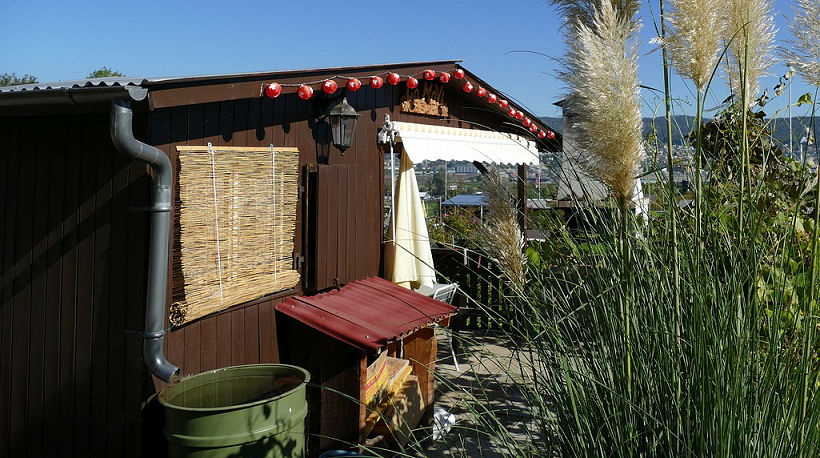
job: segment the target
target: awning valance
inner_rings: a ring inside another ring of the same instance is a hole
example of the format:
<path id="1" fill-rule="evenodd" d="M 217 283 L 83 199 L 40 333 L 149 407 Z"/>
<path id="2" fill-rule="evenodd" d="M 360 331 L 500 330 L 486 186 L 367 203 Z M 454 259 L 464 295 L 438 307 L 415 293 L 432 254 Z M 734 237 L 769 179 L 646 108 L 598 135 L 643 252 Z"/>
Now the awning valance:
<path id="1" fill-rule="evenodd" d="M 537 164 L 539 160 L 538 150 L 535 143 L 517 135 L 484 130 L 447 127 L 394 121 L 389 123 L 398 141 L 402 143 L 405 151 L 413 163 L 418 163 L 424 160 L 439 160 L 474 161 L 504 164 Z"/>
<path id="2" fill-rule="evenodd" d="M 389 343 L 406 336 L 422 327 L 429 326 L 455 314 L 457 309 L 453 306 L 401 287 L 389 281 L 376 277 L 364 280 L 354 281 L 337 290 L 332 290 L 312 296 L 303 296 L 291 297 L 276 305 L 275 309 L 340 341 L 366 351 L 375 351 Z"/>

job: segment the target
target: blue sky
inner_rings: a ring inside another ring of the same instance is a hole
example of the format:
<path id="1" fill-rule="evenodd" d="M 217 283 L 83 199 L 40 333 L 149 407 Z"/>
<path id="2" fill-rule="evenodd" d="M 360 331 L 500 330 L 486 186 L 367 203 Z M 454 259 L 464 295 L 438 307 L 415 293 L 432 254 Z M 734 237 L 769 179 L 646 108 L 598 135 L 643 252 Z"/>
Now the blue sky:
<path id="1" fill-rule="evenodd" d="M 433 0 L 361 2 L 329 2 L 259 1 L 203 2 L 147 0 L 120 4 L 115 1 L 41 1 L 5 0 L 0 22 L 4 37 L 0 44 L 0 72 L 37 75 L 41 82 L 79 78 L 104 65 L 131 76 L 177 76 L 460 58 L 464 66 L 539 115 L 556 116 L 561 112 L 551 104 L 560 99 L 564 87 L 555 77 L 556 64 L 549 57 L 514 51 L 526 50 L 557 57 L 564 52 L 559 28 L 563 20 L 544 0 L 517 0 L 502 2 L 483 0 Z M 654 35 L 649 6 L 657 12 L 657 0 L 643 6 L 641 84 L 663 89 L 660 56 L 647 43 Z M 680 101 L 677 113 L 694 113 L 692 91 L 675 75 L 672 88 Z M 791 1 L 776 0 L 775 8 L 779 42 L 789 39 L 785 16 L 791 16 Z M 645 115 L 662 108 L 658 97 L 645 90 Z M 727 96 L 723 83 L 718 83 L 711 105 Z M 799 81 L 792 90 L 793 100 L 811 88 Z M 770 115 L 787 103 L 784 96 L 766 108 Z M 761 86 L 771 88 L 777 84 L 777 77 L 764 79 Z M 771 70 L 778 76 L 786 71 L 780 63 Z"/>

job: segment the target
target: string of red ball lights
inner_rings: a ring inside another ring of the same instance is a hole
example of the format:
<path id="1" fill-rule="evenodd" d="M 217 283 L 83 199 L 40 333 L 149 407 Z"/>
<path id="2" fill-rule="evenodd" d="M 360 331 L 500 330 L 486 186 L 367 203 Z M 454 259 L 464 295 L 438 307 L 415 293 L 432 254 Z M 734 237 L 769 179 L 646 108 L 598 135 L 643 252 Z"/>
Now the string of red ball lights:
<path id="1" fill-rule="evenodd" d="M 355 77 L 341 76 L 337 75 L 326 79 L 302 83 L 281 83 L 273 82 L 262 86 L 262 92 L 268 97 L 274 99 L 281 95 L 284 87 L 298 87 L 296 94 L 302 100 L 309 100 L 314 94 L 313 85 L 321 84 L 321 90 L 326 94 L 330 95 L 335 93 L 339 87 L 337 79 L 346 80 L 345 85 L 348 91 L 356 92 L 361 88 L 362 84 L 361 80 Z M 540 139 L 554 140 L 557 134 L 550 130 L 545 131 L 538 128 L 535 122 L 525 115 L 523 111 L 515 109 L 508 101 L 503 99 L 481 87 L 476 87 L 470 81 L 465 81 L 461 89 L 466 93 L 472 93 L 481 98 L 486 98 L 489 103 L 495 105 L 506 111 L 508 116 L 521 122 L 521 124 Z M 442 84 L 447 84 L 453 80 L 464 80 L 466 71 L 457 67 L 452 73 L 444 72 L 438 73 L 434 70 L 428 69 L 416 75 L 404 75 L 404 81 L 408 88 L 414 89 L 420 84 L 417 75 L 428 81 L 438 79 Z M 385 83 L 395 86 L 401 83 L 403 76 L 394 72 L 385 72 L 371 77 L 368 83 L 372 88 L 377 89 L 383 87 Z"/>

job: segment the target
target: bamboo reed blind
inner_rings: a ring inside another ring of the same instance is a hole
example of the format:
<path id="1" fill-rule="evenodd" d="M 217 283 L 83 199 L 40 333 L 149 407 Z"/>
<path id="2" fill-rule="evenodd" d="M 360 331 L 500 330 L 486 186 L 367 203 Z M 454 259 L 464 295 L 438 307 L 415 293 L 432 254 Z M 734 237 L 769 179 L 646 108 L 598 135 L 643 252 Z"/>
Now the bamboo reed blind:
<path id="1" fill-rule="evenodd" d="M 299 273 L 293 269 L 293 240 L 295 228 L 298 181 L 298 151 L 294 148 L 241 148 L 209 147 L 179 147 L 179 201 L 176 207 L 180 231 L 178 253 L 179 259 L 175 259 L 173 301 L 170 313 L 171 324 L 179 325 L 244 302 L 293 287 L 299 282 Z"/>

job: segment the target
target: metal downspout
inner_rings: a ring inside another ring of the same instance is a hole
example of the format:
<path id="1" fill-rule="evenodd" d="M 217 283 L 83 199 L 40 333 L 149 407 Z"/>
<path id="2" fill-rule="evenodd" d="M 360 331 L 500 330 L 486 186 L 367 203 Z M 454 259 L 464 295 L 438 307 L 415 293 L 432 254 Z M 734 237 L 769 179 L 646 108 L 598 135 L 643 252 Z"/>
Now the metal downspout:
<path id="1" fill-rule="evenodd" d="M 144 361 L 151 373 L 169 383 L 179 369 L 167 360 L 163 350 L 166 299 L 168 283 L 168 262 L 170 223 L 172 203 L 171 196 L 173 179 L 171 163 L 167 155 L 158 149 L 136 139 L 133 135 L 132 124 L 133 114 L 130 102 L 121 98 L 112 100 L 110 123 L 110 132 L 113 143 L 118 150 L 127 156 L 150 164 L 153 170 L 152 200 L 150 208 L 151 214 L 151 226 L 148 263 L 147 301 L 145 314 L 144 343 L 143 351 Z"/>

